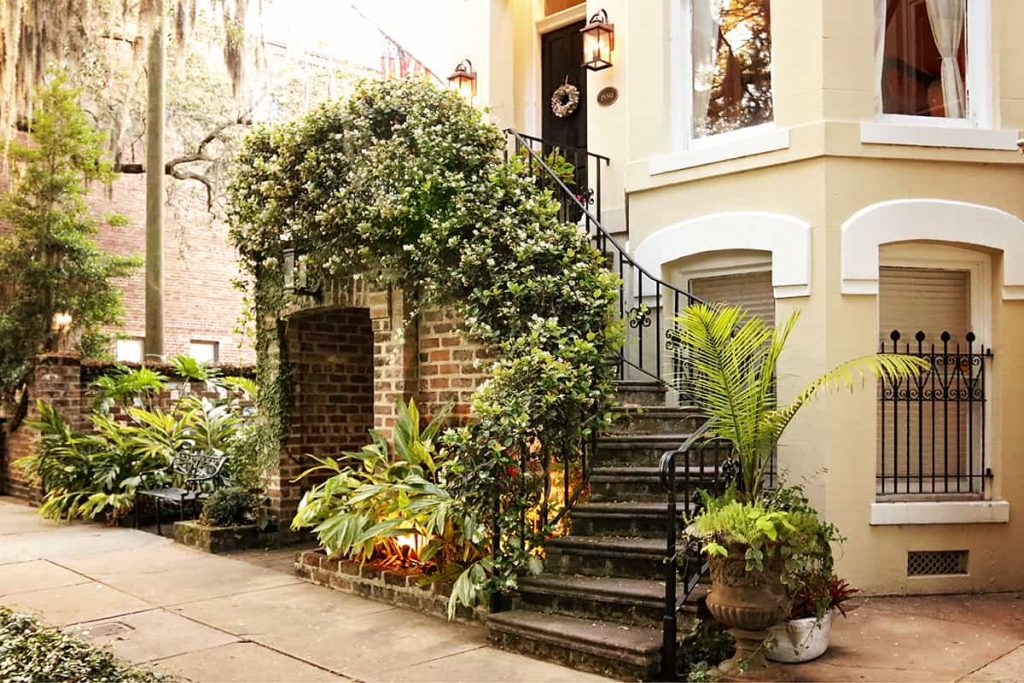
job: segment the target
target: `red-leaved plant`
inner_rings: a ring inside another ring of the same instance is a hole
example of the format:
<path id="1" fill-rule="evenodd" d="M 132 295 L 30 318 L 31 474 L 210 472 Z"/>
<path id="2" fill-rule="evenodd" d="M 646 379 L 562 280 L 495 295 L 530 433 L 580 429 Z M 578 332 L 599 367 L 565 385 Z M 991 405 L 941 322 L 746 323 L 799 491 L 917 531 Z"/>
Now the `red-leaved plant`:
<path id="1" fill-rule="evenodd" d="M 831 609 L 837 609 L 845 618 L 846 612 L 842 604 L 849 600 L 859 591 L 851 586 L 847 581 L 833 574 L 826 580 L 824 576 L 817 576 L 810 580 L 803 581 L 800 588 L 793 594 L 793 602 L 789 619 L 816 618 L 821 619 Z"/>

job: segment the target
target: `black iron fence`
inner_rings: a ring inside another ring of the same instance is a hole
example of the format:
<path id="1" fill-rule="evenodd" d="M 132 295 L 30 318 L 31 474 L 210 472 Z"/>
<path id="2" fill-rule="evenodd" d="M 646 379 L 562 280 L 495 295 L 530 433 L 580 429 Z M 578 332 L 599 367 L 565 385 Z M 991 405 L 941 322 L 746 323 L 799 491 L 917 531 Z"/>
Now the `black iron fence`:
<path id="1" fill-rule="evenodd" d="M 991 350 L 977 340 L 973 332 L 968 332 L 962 340 L 954 339 L 949 332 L 942 332 L 938 339 L 928 339 L 923 331 L 906 338 L 898 331 L 893 331 L 881 345 L 880 352 L 916 356 L 927 361 L 931 369 L 915 378 L 880 380 L 878 394 L 877 493 L 881 495 L 912 495 L 983 494 L 991 473 L 986 459 L 987 400 L 986 371 L 993 355 Z"/>

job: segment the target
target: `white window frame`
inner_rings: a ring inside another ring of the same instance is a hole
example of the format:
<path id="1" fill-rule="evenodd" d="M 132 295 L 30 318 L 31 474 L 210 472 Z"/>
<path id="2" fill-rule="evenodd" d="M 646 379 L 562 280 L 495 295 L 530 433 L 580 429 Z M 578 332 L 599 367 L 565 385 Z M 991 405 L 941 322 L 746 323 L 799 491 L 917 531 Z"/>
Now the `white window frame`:
<path id="1" fill-rule="evenodd" d="M 874 84 L 876 95 L 876 110 L 874 120 L 861 123 L 860 137 L 862 143 L 1006 150 L 1017 150 L 1017 131 L 993 130 L 995 105 L 993 81 L 993 41 L 991 0 L 967 0 L 967 47 L 966 79 L 968 114 L 965 118 L 934 117 L 885 113 L 879 92 L 880 82 Z M 884 58 L 884 34 L 878 37 L 883 43 L 875 46 L 875 62 L 873 72 L 877 81 L 882 70 L 876 60 Z M 885 1 L 876 1 L 874 12 L 885 11 Z"/>
<path id="2" fill-rule="evenodd" d="M 897 267 L 968 271 L 970 275 L 970 322 L 975 334 L 987 346 L 991 338 L 992 268 L 990 255 L 982 251 L 931 242 L 904 242 L 879 245 L 879 267 Z M 916 493 L 908 499 L 894 494 L 871 503 L 870 524 L 874 526 L 981 523 L 1007 523 L 1009 516 L 1009 503 L 1002 501 L 955 500 L 956 496 L 940 494 L 921 500 Z M 985 403 L 983 414 L 986 452 L 991 454 L 993 445 L 992 410 L 990 401 Z M 986 375 L 987 390 L 992 394 L 997 380 L 994 372 Z M 991 488 L 986 486 L 986 495 L 991 494 Z M 876 324 L 881 325 L 877 314 Z"/>
<path id="3" fill-rule="evenodd" d="M 217 340 L 203 339 L 191 339 L 189 342 L 189 355 L 205 364 L 215 364 L 220 362 L 220 342 Z M 197 345 L 201 345 L 211 347 L 213 352 L 213 360 L 201 360 L 195 355 L 194 350 Z"/>
<path id="4" fill-rule="evenodd" d="M 117 362 L 143 362 L 145 359 L 145 345 L 143 337 L 131 336 L 115 339 L 114 357 Z M 120 352 L 121 342 L 130 342 L 138 344 L 139 354 L 138 360 L 124 357 Z"/>
<path id="5" fill-rule="evenodd" d="M 650 173 L 654 175 L 680 169 L 789 148 L 789 130 L 777 128 L 774 121 L 698 138 L 693 135 L 693 71 L 691 47 L 692 39 L 692 3 L 706 0 L 670 0 L 670 37 L 669 41 L 671 140 L 669 153 L 653 157 L 650 163 Z M 775 45 L 773 40 L 772 74 L 773 84 L 772 92 L 773 110 L 775 102 L 774 75 L 774 55 Z"/>

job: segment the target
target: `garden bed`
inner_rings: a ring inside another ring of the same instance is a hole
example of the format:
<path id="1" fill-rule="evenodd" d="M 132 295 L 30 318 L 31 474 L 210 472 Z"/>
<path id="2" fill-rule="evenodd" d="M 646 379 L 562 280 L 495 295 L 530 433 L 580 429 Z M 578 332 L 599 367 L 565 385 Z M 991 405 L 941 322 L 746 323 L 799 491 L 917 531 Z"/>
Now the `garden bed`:
<path id="1" fill-rule="evenodd" d="M 210 553 L 217 554 L 257 548 L 272 548 L 289 545 L 304 540 L 304 536 L 287 530 L 283 531 L 272 528 L 261 529 L 256 525 L 210 526 L 202 524 L 195 520 L 174 521 L 174 539 L 177 543 Z"/>
<path id="2" fill-rule="evenodd" d="M 452 583 L 444 581 L 431 581 L 429 577 L 415 570 L 398 570 L 391 568 L 383 568 L 373 563 L 331 559 L 321 550 L 299 552 L 294 567 L 298 576 L 312 583 L 400 607 L 409 608 L 431 615 L 447 619 L 449 599 Z M 455 617 L 456 621 L 484 623 L 487 611 L 479 607 L 471 608 L 459 604 Z"/>

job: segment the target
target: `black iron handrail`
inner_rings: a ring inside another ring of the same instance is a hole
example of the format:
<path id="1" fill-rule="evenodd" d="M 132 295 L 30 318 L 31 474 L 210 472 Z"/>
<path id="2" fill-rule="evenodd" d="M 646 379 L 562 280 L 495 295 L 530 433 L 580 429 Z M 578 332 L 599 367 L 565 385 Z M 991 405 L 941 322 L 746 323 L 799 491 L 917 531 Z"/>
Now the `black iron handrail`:
<path id="1" fill-rule="evenodd" d="M 683 591 L 680 597 L 677 591 L 680 553 L 678 548 L 679 536 L 678 524 L 679 516 L 677 489 L 677 458 L 683 457 L 683 501 L 688 513 L 694 512 L 697 506 L 695 499 L 699 489 L 694 483 L 694 479 L 703 480 L 711 474 L 710 488 L 718 491 L 724 483 L 722 467 L 724 460 L 719 452 L 715 452 L 710 467 L 705 461 L 705 449 L 724 450 L 728 458 L 731 454 L 731 445 L 720 439 L 708 438 L 710 424 L 705 422 L 679 448 L 663 453 L 659 462 L 659 479 L 668 496 L 665 530 L 666 534 L 665 589 L 663 621 L 662 668 L 660 680 L 677 681 L 678 627 L 678 614 L 708 571 L 708 564 L 699 554 L 683 549 L 682 562 Z"/>
<path id="2" fill-rule="evenodd" d="M 552 190 L 564 206 L 569 205 L 579 216 L 577 220 L 600 252 L 610 259 L 610 267 L 617 270 L 620 279 L 619 306 L 619 317 L 626 327 L 627 338 L 617 355 L 619 379 L 627 379 L 637 373 L 671 387 L 671 377 L 666 377 L 663 371 L 663 356 L 669 347 L 667 335 L 670 330 L 662 330 L 666 310 L 670 319 L 676 316 L 689 304 L 702 302 L 699 298 L 660 279 L 638 264 L 614 238 L 588 206 L 545 161 L 534 148 L 533 140 L 557 150 L 561 145 L 523 134 L 513 129 L 506 129 L 505 133 L 511 141 L 514 153 L 525 154 L 529 171 L 544 186 Z M 653 325 L 654 335 L 644 334 Z M 607 156 L 593 155 L 600 160 L 607 160 Z M 628 368 L 632 368 L 636 373 L 629 373 Z M 572 219 L 570 214 L 563 218 Z"/>

